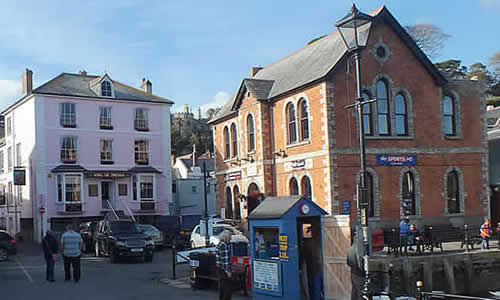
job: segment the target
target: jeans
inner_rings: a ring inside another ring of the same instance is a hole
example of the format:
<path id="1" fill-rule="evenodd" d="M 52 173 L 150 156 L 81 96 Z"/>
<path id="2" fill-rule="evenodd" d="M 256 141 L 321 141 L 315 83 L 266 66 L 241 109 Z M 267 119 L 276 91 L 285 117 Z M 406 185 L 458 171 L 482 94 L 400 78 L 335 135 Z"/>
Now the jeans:
<path id="1" fill-rule="evenodd" d="M 489 237 L 482 237 L 482 240 L 481 249 L 489 249 L 487 250 L 491 249 L 489 247 Z"/>
<path id="2" fill-rule="evenodd" d="M 54 270 L 55 262 L 52 256 L 53 255 L 46 256 L 48 255 L 45 255 L 46 265 L 46 280 L 53 281 L 54 279 Z"/>
<path id="3" fill-rule="evenodd" d="M 226 273 L 223 269 L 219 268 L 218 269 L 218 276 L 219 280 L 218 291 L 218 299 L 221 300 L 230 300 L 232 295 L 232 290 L 231 279 L 227 277 Z"/>
<path id="4" fill-rule="evenodd" d="M 74 257 L 72 257 L 64 256 L 64 262 L 65 280 L 71 280 L 71 266 L 73 269 L 73 278 L 76 283 L 80 280 L 80 256 Z"/>

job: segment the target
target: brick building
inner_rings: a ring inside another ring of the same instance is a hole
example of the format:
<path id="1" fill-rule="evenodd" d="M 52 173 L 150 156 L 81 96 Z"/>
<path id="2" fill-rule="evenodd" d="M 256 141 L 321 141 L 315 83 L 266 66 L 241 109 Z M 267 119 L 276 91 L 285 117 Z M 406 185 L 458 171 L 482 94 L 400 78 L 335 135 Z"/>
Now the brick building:
<path id="1" fill-rule="evenodd" d="M 402 214 L 410 215 L 416 223 L 440 223 L 462 224 L 466 222 L 480 222 L 480 218 L 488 212 L 488 195 L 487 146 L 485 108 L 481 85 L 474 81 L 449 80 L 440 73 L 386 8 L 382 7 L 371 13 L 374 23 L 361 29 L 363 34 L 368 34 L 367 46 L 362 55 L 362 81 L 364 97 L 378 100 L 363 107 L 366 136 L 370 223 L 380 227 L 398 222 Z M 219 211 L 223 207 L 228 217 L 234 216 L 235 209 L 246 215 L 246 208 L 253 208 L 255 199 L 243 198 L 237 194 L 252 195 L 256 189 L 266 195 L 309 194 L 315 202 L 332 214 L 356 214 L 356 182 L 359 178 L 359 150 L 356 111 L 344 108 L 355 100 L 355 80 L 354 65 L 337 31 L 311 42 L 303 48 L 267 67 L 251 68 L 249 78 L 245 78 L 231 101 L 224 106 L 210 122 L 213 130 L 216 155 L 217 197 Z"/>

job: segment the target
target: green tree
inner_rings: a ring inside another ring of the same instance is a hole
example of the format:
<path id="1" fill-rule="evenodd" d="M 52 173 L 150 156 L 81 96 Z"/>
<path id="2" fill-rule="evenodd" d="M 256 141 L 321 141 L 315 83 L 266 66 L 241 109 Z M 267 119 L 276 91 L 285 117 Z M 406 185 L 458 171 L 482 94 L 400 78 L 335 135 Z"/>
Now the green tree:
<path id="1" fill-rule="evenodd" d="M 500 51 L 497 51 L 490 59 L 490 65 L 494 68 L 497 73 L 500 73 Z"/>
<path id="2" fill-rule="evenodd" d="M 462 66 L 462 64 L 460 60 L 459 60 L 450 59 L 445 61 L 441 62 L 435 64 L 436 67 L 447 76 L 450 78 L 455 79 L 464 79 L 468 75 L 468 71 L 466 66 Z"/>

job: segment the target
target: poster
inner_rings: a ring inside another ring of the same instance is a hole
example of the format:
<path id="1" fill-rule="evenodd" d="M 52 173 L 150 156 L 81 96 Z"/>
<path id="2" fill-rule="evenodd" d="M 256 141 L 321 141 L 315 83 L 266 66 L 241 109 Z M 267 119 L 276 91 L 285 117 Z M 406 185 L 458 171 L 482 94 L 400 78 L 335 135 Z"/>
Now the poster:
<path id="1" fill-rule="evenodd" d="M 268 261 L 258 260 L 253 260 L 253 270 L 254 286 L 256 289 L 273 292 L 280 292 L 281 290 L 280 284 L 279 267 L 279 262 Z"/>
<path id="2" fill-rule="evenodd" d="M 285 261 L 287 261 L 289 257 L 288 256 L 288 236 L 286 235 L 279 235 L 279 256 L 280 260 Z"/>

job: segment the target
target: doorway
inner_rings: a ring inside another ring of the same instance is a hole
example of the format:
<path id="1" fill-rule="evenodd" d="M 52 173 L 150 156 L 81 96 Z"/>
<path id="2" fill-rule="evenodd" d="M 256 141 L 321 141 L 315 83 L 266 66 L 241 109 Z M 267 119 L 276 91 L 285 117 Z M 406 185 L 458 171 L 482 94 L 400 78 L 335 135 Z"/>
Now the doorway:
<path id="1" fill-rule="evenodd" d="M 109 181 L 102 181 L 101 184 L 101 192 L 102 208 L 104 209 L 108 209 L 115 208 L 115 206 L 113 194 L 113 182 Z"/>
<path id="2" fill-rule="evenodd" d="M 322 275 L 321 232 L 321 222 L 319 217 L 310 217 L 297 219 L 297 233 L 299 252 L 299 269 L 301 289 L 301 299 L 306 300 L 316 300 L 323 299 Z"/>

